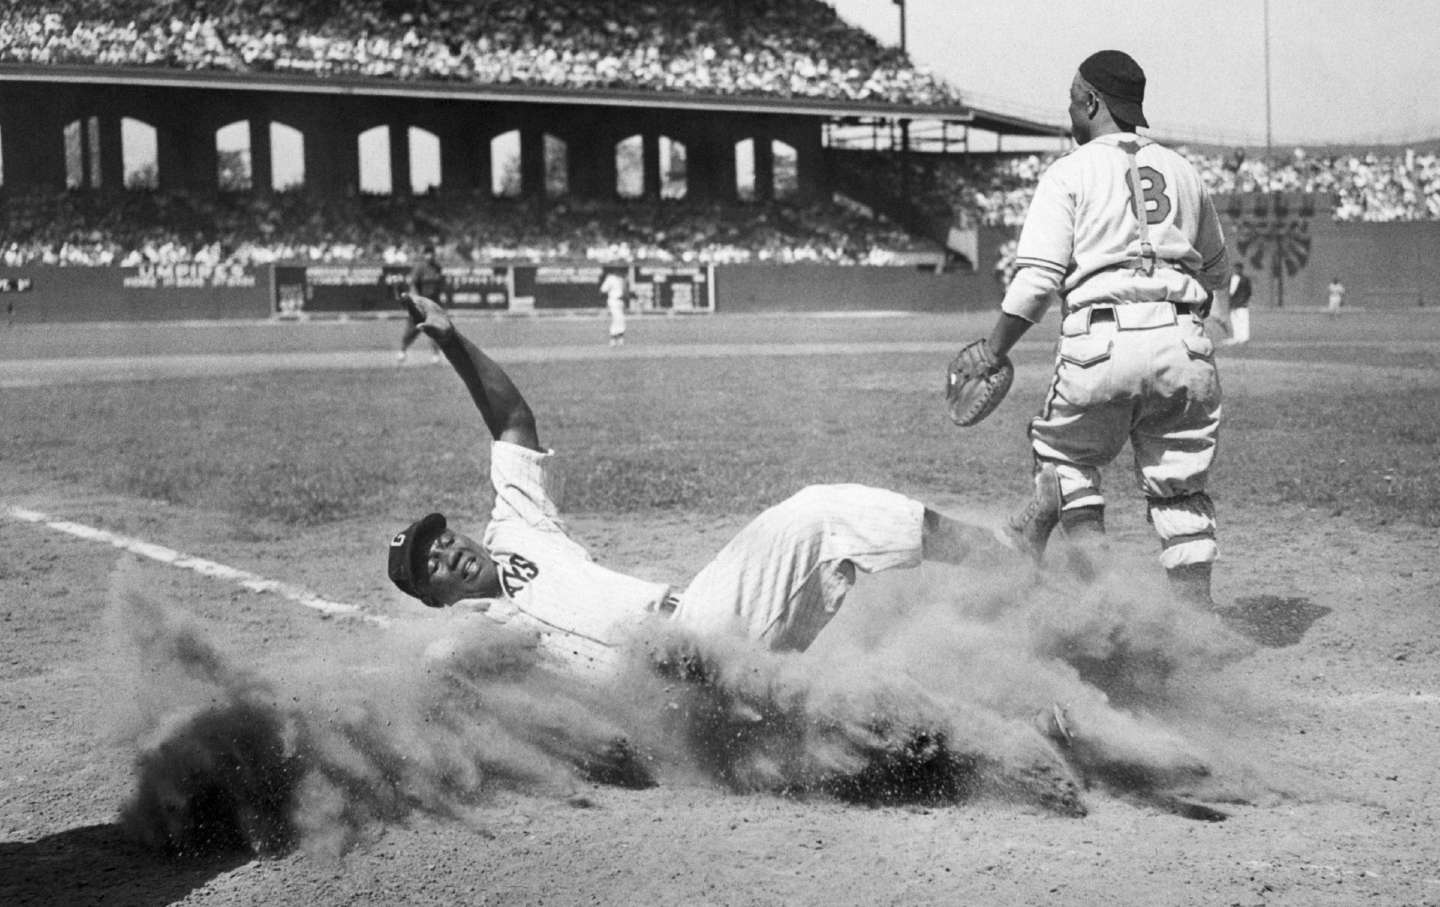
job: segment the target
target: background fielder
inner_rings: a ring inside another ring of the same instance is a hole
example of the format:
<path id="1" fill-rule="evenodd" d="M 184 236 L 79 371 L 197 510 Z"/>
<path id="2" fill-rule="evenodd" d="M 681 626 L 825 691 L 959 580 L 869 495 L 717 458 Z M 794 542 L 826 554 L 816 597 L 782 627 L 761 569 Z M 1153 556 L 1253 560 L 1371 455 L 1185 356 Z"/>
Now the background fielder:
<path id="1" fill-rule="evenodd" d="M 447 283 L 443 268 L 439 261 L 436 248 L 432 243 L 424 247 L 421 260 L 416 263 L 408 276 L 408 284 L 410 292 L 416 295 L 431 299 L 440 300 L 446 292 Z M 413 316 L 407 319 L 397 356 L 397 361 L 404 362 L 409 348 L 421 334 L 418 325 Z M 432 361 L 439 363 L 440 355 L 438 347 L 432 347 Z"/>
<path id="2" fill-rule="evenodd" d="M 626 330 L 626 314 L 628 298 L 630 294 L 629 284 L 623 273 L 612 270 L 605 274 L 599 286 L 599 291 L 605 298 L 605 302 L 610 316 L 609 331 L 609 342 L 611 346 L 623 346 Z"/>
<path id="3" fill-rule="evenodd" d="M 1055 373 L 1042 410 L 1029 426 L 1039 486 L 1058 485 L 1063 510 L 1056 514 L 1039 498 L 1014 521 L 1014 528 L 1039 557 L 1057 522 L 1076 545 L 1094 552 L 1103 549 L 1105 501 L 1100 489 L 1100 467 L 1114 459 L 1128 439 L 1134 450 L 1136 478 L 1147 500 L 1148 515 L 1162 543 L 1161 563 L 1184 596 L 1209 603 L 1211 566 L 1218 556 L 1215 515 L 1205 487 L 1218 440 L 1221 397 L 1213 345 L 1202 330 L 1213 292 L 1225 285 L 1227 254 L 1219 219 L 1195 169 L 1181 156 L 1135 133 L 1148 124 L 1142 110 L 1145 76 L 1138 64 L 1122 51 L 1101 51 L 1084 60 L 1072 81 L 1068 111 L 1077 148 L 1055 162 L 1041 177 L 1023 226 L 1016 254 L 1017 270 L 988 343 L 1001 362 L 1018 339 L 1059 299 L 1062 319 Z"/>

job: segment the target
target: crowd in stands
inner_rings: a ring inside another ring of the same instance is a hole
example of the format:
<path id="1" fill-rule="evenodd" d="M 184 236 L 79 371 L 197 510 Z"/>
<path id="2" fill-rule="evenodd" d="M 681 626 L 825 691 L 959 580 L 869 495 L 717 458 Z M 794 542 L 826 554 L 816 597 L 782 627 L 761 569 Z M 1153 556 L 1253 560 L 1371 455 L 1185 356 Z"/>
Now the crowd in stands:
<path id="1" fill-rule="evenodd" d="M 1197 167 L 1208 190 L 1215 196 L 1261 192 L 1301 193 L 1324 199 L 1333 205 L 1332 217 L 1341 222 L 1384 222 L 1440 219 L 1440 154 L 1410 149 L 1359 154 L 1314 154 L 1298 148 L 1282 160 L 1270 162 L 1237 151 L 1224 155 L 1194 153 L 1179 148 Z M 971 221 L 993 226 L 1017 227 L 1023 222 L 1037 178 L 1057 155 L 1017 155 L 979 164 L 955 157 L 941 162 L 932 171 L 918 172 L 913 184 L 925 186 L 955 212 L 957 221 Z"/>
<path id="2" fill-rule="evenodd" d="M 885 222 L 832 202 L 754 204 L 606 202 L 531 203 L 437 197 L 362 196 L 332 202 L 299 193 L 281 193 L 266 199 L 230 194 L 209 198 L 166 192 L 99 191 L 82 193 L 10 193 L 0 211 L 0 265 L 139 265 L 187 262 L 244 264 L 379 261 L 398 263 L 414 260 L 423 244 L 437 243 L 450 260 L 483 262 L 581 260 L 604 262 L 886 264 L 935 249 Z"/>
<path id="3" fill-rule="evenodd" d="M 833 8 L 817 0 L 652 0 L 501 0 L 476 4 L 453 0 L 365 0 L 294 3 L 287 0 L 153 0 L 18 0 L 0 23 L 0 62 L 164 67 L 194 70 L 429 80 L 571 89 L 616 89 L 730 96 L 761 96 L 939 105 L 959 104 L 959 93 L 896 49 L 884 47 L 869 34 L 842 21 Z"/>
<path id="4" fill-rule="evenodd" d="M 0 264 L 127 265 L 184 261 L 258 263 L 281 261 L 409 260 L 428 238 L 441 237 L 456 258 L 495 261 L 580 259 L 610 261 L 887 264 L 935 247 L 857 206 L 831 202 L 746 204 L 561 200 L 543 205 L 487 198 L 358 196 L 334 202 L 298 192 L 263 197 L 226 193 L 209 198 L 174 192 L 13 192 L 0 204 Z M 1326 197 L 1338 221 L 1407 221 L 1440 219 L 1440 154 L 1414 151 L 1324 156 L 1295 151 L 1283 164 L 1269 166 L 1238 153 L 1222 156 L 1188 154 L 1215 195 L 1273 190 Z M 958 226 L 982 225 L 1017 228 L 1023 221 L 1036 180 L 1054 156 L 1019 155 L 1000 158 L 940 158 L 918 163 L 906 188 L 915 207 L 933 217 L 948 217 Z M 888 192 L 901 191 L 893 157 L 874 156 L 864 169 Z"/>
<path id="5" fill-rule="evenodd" d="M 0 264 L 129 265 L 183 261 L 257 263 L 289 261 L 411 260 L 418 246 L 439 236 L 454 258 L 482 261 L 565 260 L 729 263 L 736 262 L 890 264 L 935 246 L 856 206 L 831 202 L 746 204 L 561 200 L 543 205 L 487 198 L 358 196 L 329 202 L 299 191 L 263 197 L 225 193 L 209 198 L 174 192 L 9 192 L 0 208 Z M 1440 154 L 1414 151 L 1325 156 L 1296 151 L 1282 164 L 1269 166 L 1237 152 L 1222 156 L 1189 155 L 1214 195 L 1274 190 L 1326 197 L 1338 221 L 1407 221 L 1440 219 Z M 1054 156 L 1019 155 L 1000 158 L 942 158 L 918 164 L 907 187 L 915 207 L 933 216 L 949 216 L 957 226 L 983 225 L 1017 228 L 1023 221 L 1036 180 Z M 900 192 L 897 171 L 877 155 L 866 170 L 889 191 Z"/>
<path id="6" fill-rule="evenodd" d="M 954 105 L 959 93 L 868 33 L 848 25 L 822 0 L 310 0 L 11 0 L 0 23 L 0 63 L 141 66 L 233 72 L 458 81 L 476 84 Z M 0 264 L 129 264 L 183 261 L 409 260 L 417 242 L 440 236 L 454 257 L 491 260 L 548 259 L 882 263 L 926 245 L 888 222 L 833 203 L 740 205 L 654 204 L 566 201 L 541 206 L 477 199 L 364 197 L 320 202 L 302 193 L 250 198 L 226 194 L 206 200 L 169 192 L 32 194 L 8 192 L 0 217 Z M 1309 153 L 1299 149 L 1277 162 L 1243 154 L 1189 154 L 1213 194 L 1277 191 L 1324 196 L 1338 221 L 1440 220 L 1440 159 L 1435 152 Z M 901 197 L 925 219 L 1014 228 L 1023 222 L 1036 181 L 1055 154 L 927 158 L 901 180 L 897 162 L 877 154 L 857 169 L 871 183 Z"/>
<path id="7" fill-rule="evenodd" d="M 1409 150 L 1338 155 L 1312 154 L 1298 147 L 1283 160 L 1269 164 L 1265 160 L 1249 158 L 1240 150 L 1223 157 L 1190 155 L 1213 193 L 1243 193 L 1273 191 L 1319 195 L 1333 199 L 1333 217 L 1339 221 L 1391 222 L 1440 219 L 1440 153 Z"/>

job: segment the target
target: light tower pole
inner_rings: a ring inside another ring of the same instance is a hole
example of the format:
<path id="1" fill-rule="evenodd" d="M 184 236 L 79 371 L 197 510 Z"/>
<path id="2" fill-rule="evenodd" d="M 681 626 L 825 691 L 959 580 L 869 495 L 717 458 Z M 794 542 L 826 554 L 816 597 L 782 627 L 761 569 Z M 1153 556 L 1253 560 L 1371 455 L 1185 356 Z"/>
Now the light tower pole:
<path id="1" fill-rule="evenodd" d="M 1270 199 L 1269 224 L 1273 241 L 1272 256 L 1272 286 L 1276 308 L 1284 306 L 1284 262 L 1280 252 L 1282 226 L 1279 221 L 1279 192 L 1276 187 L 1275 172 L 1277 166 L 1273 150 L 1271 68 L 1270 10 L 1269 0 L 1264 0 L 1263 5 L 1266 141 L 1266 157 L 1267 179 Z"/>
<path id="2" fill-rule="evenodd" d="M 900 123 L 901 129 L 901 189 L 904 200 L 908 203 L 910 195 L 910 143 L 909 128 L 910 122 L 908 118 L 902 118 Z M 908 55 L 907 43 L 906 0 L 892 0 L 898 8 L 899 16 L 899 46 L 903 54 Z"/>

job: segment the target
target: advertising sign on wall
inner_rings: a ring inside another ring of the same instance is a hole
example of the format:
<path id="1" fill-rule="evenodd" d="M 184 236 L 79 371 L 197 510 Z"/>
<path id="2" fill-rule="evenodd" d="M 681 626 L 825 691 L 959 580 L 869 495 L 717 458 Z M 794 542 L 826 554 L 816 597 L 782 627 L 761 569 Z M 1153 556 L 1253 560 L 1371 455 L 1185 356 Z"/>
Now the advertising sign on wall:
<path id="1" fill-rule="evenodd" d="M 471 309 L 503 311 L 508 308 L 511 295 L 511 283 L 512 269 L 507 266 L 474 266 L 445 267 L 444 271 L 449 289 L 448 305 L 461 310 Z"/>
<path id="2" fill-rule="evenodd" d="M 257 287 L 257 273 L 255 269 L 239 264 L 213 264 L 194 262 L 164 264 L 147 264 L 132 268 L 122 268 L 122 285 L 124 289 L 252 288 Z"/>
<path id="3" fill-rule="evenodd" d="M 633 269 L 632 287 L 640 310 L 686 312 L 714 311 L 714 297 L 713 266 L 691 266 L 681 267 L 659 266 L 638 266 Z"/>
<path id="4" fill-rule="evenodd" d="M 713 266 L 605 266 L 587 263 L 537 265 L 464 265 L 444 267 L 448 287 L 440 302 L 457 310 L 480 310 L 519 313 L 603 308 L 598 286 L 606 271 L 619 270 L 630 280 L 633 293 L 632 307 L 639 312 L 713 312 L 715 295 Z M 410 269 L 402 265 L 349 264 L 274 267 L 274 313 L 289 316 L 319 313 L 365 313 L 397 310 L 395 295 L 407 288 Z"/>

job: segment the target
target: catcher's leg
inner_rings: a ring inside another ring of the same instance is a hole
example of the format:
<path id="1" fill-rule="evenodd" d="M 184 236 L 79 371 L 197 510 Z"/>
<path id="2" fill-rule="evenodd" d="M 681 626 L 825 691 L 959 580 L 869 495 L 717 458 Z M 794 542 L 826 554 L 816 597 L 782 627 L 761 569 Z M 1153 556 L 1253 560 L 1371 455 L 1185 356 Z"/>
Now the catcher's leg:
<path id="1" fill-rule="evenodd" d="M 1051 535 L 1058 526 L 1066 543 L 1066 566 L 1085 579 L 1091 579 L 1102 569 L 1108 547 L 1105 539 L 1104 500 L 1100 490 L 1100 476 L 1098 468 L 1038 460 L 1033 495 L 1024 507 L 1009 518 L 1004 528 L 1007 539 L 1019 551 L 1032 557 L 1037 566 L 1041 564 Z"/>
<path id="2" fill-rule="evenodd" d="M 1030 433 L 1037 465 L 1042 477 L 1045 471 L 1041 464 L 1052 464 L 1060 503 L 1049 527 L 1061 526 L 1069 544 L 1067 561 L 1084 576 L 1098 572 L 1104 551 L 1104 499 L 1101 493 L 1099 467 L 1115 459 L 1128 438 L 1138 380 L 1128 348 L 1130 344 L 1112 318 L 1088 320 L 1078 333 L 1063 333 L 1058 345 L 1054 378 L 1040 413 L 1031 423 Z"/>
<path id="3" fill-rule="evenodd" d="M 1206 607 L 1212 606 L 1211 589 L 1212 565 L 1218 557 L 1215 516 L 1212 499 L 1203 490 L 1169 497 L 1151 497 L 1147 499 L 1149 518 L 1161 540 L 1162 550 L 1160 559 L 1177 597 L 1186 602 Z"/>
<path id="4" fill-rule="evenodd" d="M 1219 385 L 1211 355 L 1213 348 L 1204 336 L 1189 332 L 1156 355 L 1169 358 L 1158 373 L 1166 379 L 1163 385 L 1157 380 L 1157 394 L 1146 403 L 1131 438 L 1139 484 L 1147 499 L 1149 519 L 1161 541 L 1161 562 L 1181 599 L 1209 606 L 1211 566 L 1218 557 L 1214 506 L 1205 488 L 1217 445 L 1221 410 Z"/>
<path id="5" fill-rule="evenodd" d="M 1047 536 L 1058 524 L 1070 543 L 1067 559 L 1084 574 L 1097 572 L 1104 548 L 1104 500 L 1100 486 L 1100 466 L 1113 460 L 1128 439 L 1131 411 L 1123 378 L 1105 357 L 1084 365 L 1066 357 L 1067 343 L 1062 339 L 1061 355 L 1052 387 L 1041 412 L 1031 423 L 1030 432 L 1037 468 L 1037 494 L 1030 504 L 1040 499 L 1039 482 L 1053 469 L 1055 492 L 1059 499 L 1057 512 L 1035 528 Z M 1068 338 L 1073 346 L 1088 337 Z M 1037 560 L 1044 550 L 1043 542 L 1037 549 Z"/>
<path id="6" fill-rule="evenodd" d="M 1037 469 L 1034 476 L 1034 488 L 1030 499 L 1023 508 L 1010 516 L 1004 528 L 1007 539 L 1021 553 L 1030 556 L 1037 566 L 1041 564 L 1051 535 L 1061 519 L 1061 493 L 1055 463 L 1037 462 Z"/>
<path id="7" fill-rule="evenodd" d="M 1060 523 L 1066 546 L 1066 561 L 1068 569 L 1085 580 L 1093 579 L 1105 569 L 1109 556 L 1109 546 L 1105 528 L 1105 503 L 1100 493 L 1098 471 L 1086 470 L 1094 473 L 1093 484 L 1086 486 L 1077 483 L 1062 507 Z"/>

